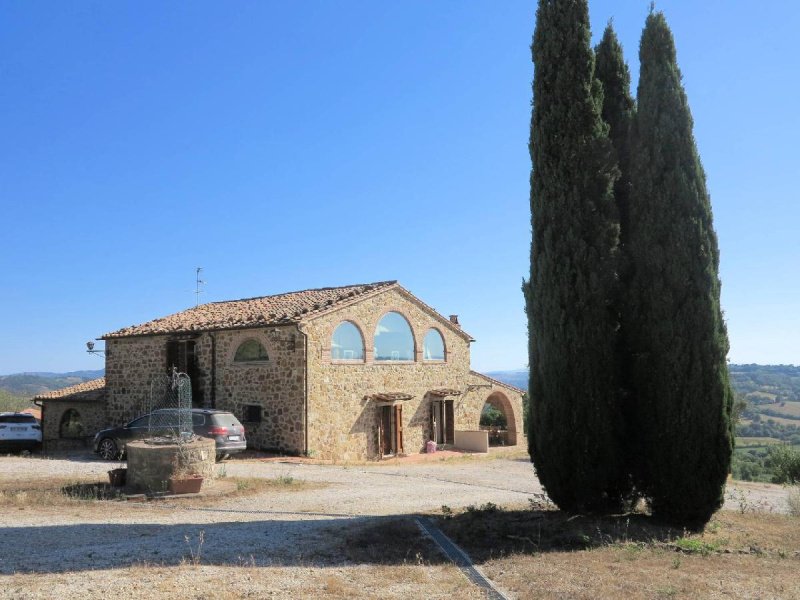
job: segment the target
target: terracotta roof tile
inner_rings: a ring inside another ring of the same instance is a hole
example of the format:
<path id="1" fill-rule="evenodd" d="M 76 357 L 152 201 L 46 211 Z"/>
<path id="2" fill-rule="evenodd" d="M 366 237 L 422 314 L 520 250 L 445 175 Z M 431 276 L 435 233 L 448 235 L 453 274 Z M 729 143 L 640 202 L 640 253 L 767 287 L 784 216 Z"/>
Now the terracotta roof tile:
<path id="1" fill-rule="evenodd" d="M 429 391 L 430 395 L 438 397 L 457 396 L 461 395 L 462 392 L 458 390 L 450 388 L 440 388 Z"/>
<path id="2" fill-rule="evenodd" d="M 105 378 L 101 377 L 93 380 L 88 381 L 61 389 L 43 393 L 34 397 L 34 400 L 58 400 L 81 401 L 94 401 L 103 400 L 105 395 Z"/>
<path id="3" fill-rule="evenodd" d="M 101 339 L 175 333 L 184 333 L 222 329 L 230 329 L 295 323 L 340 307 L 364 296 L 397 285 L 395 280 L 374 283 L 314 289 L 246 299 L 208 303 L 138 325 L 128 327 L 103 335 Z"/>
<path id="4" fill-rule="evenodd" d="M 412 399 L 414 396 L 407 393 L 401 392 L 381 392 L 370 395 L 370 397 L 376 401 L 385 402 L 404 401 Z"/>
<path id="5" fill-rule="evenodd" d="M 527 390 L 522 389 L 515 386 L 498 380 L 473 370 L 471 370 L 470 374 L 477 376 L 495 385 L 505 387 L 521 394 L 527 393 Z"/>

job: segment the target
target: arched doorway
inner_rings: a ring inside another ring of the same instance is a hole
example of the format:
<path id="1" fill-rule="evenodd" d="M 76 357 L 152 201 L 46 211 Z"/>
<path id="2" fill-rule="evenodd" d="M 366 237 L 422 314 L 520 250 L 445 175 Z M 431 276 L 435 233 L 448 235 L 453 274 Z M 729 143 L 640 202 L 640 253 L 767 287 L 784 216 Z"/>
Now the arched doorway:
<path id="1" fill-rule="evenodd" d="M 514 414 L 510 401 L 502 392 L 496 391 L 488 396 L 481 410 L 480 423 L 480 429 L 489 431 L 489 446 L 512 446 L 517 444 L 517 429 Z"/>
<path id="2" fill-rule="evenodd" d="M 80 415 L 78 411 L 74 409 L 68 409 L 63 414 L 60 422 L 59 431 L 59 437 L 65 439 L 75 439 L 84 437 L 84 429 Z"/>

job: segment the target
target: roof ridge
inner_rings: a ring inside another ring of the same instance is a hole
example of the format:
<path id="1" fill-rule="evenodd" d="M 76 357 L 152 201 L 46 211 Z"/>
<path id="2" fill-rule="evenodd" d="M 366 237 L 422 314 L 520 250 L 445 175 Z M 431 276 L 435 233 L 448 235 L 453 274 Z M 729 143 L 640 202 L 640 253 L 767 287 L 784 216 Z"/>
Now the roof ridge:
<path id="1" fill-rule="evenodd" d="M 396 284 L 398 280 L 387 280 L 385 281 L 366 283 L 359 283 L 340 286 L 331 286 L 315 288 L 309 288 L 301 290 L 295 290 L 274 294 L 236 299 L 215 301 L 206 303 L 187 309 L 196 308 L 203 306 L 215 304 L 223 304 L 264 299 L 303 293 L 335 290 L 362 287 L 381 287 Z"/>

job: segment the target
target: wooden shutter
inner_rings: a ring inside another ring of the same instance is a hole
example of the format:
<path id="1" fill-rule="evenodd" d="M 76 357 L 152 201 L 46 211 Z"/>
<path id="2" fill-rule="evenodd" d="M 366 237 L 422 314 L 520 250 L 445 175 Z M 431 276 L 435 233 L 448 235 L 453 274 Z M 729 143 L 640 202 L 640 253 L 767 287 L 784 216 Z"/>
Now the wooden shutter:
<path id="1" fill-rule="evenodd" d="M 382 406 L 379 408 L 380 414 L 379 439 L 379 448 L 381 456 L 391 454 L 392 450 L 392 438 L 391 415 L 392 417 L 391 407 L 387 406 Z"/>
<path id="2" fill-rule="evenodd" d="M 454 402 L 451 400 L 444 402 L 445 407 L 445 443 L 450 444 L 454 444 Z"/>
<path id="3" fill-rule="evenodd" d="M 395 432 L 396 436 L 395 441 L 395 450 L 396 454 L 400 454 L 404 453 L 403 442 L 403 432 L 402 409 L 403 408 L 402 404 L 394 405 L 395 413 Z"/>

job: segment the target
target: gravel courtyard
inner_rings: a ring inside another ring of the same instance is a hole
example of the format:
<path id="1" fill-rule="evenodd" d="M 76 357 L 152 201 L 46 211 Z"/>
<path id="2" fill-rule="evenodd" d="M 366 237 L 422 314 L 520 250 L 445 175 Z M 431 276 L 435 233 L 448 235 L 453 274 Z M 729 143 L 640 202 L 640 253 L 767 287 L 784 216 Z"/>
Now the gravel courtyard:
<path id="1" fill-rule="evenodd" d="M 14 590 L 14 597 L 42 597 L 25 583 L 24 573 L 71 574 L 70 581 L 62 580 L 65 595 L 90 594 L 82 587 L 102 576 L 103 570 L 130 569 L 140 565 L 177 566 L 192 560 L 200 552 L 202 565 L 212 568 L 269 566 L 285 570 L 285 591 L 289 595 L 297 568 L 352 567 L 341 555 L 341 538 L 358 527 L 392 516 L 441 511 L 443 504 L 455 509 L 490 502 L 499 505 L 519 505 L 542 492 L 529 461 L 522 455 L 501 457 L 471 457 L 411 464 L 324 465 L 290 461 L 232 460 L 221 466 L 227 478 L 242 477 L 291 480 L 303 483 L 295 489 L 270 488 L 255 495 L 196 500 L 146 502 L 85 502 L 69 506 L 0 507 L 0 578 L 17 581 L 18 587 L 0 586 L 0 598 Z M 0 482 L 45 478 L 105 479 L 110 463 L 84 458 L 80 460 L 0 457 Z M 777 486 L 743 484 L 729 487 L 727 508 L 734 510 L 762 510 L 781 513 L 785 508 L 785 491 Z M 86 573 L 88 577 L 74 577 L 75 573 Z"/>

